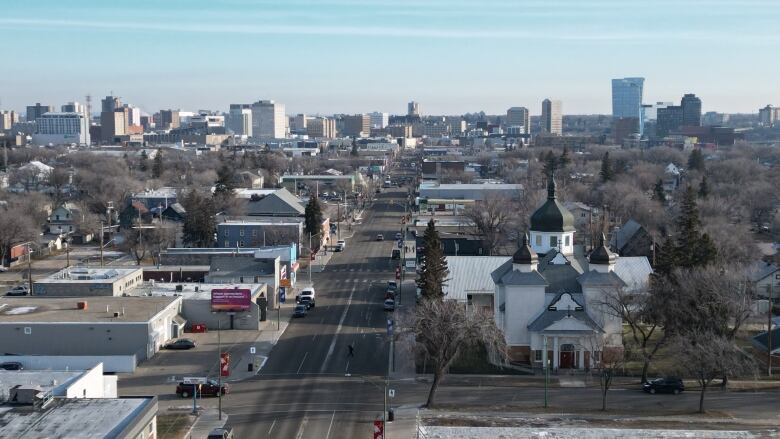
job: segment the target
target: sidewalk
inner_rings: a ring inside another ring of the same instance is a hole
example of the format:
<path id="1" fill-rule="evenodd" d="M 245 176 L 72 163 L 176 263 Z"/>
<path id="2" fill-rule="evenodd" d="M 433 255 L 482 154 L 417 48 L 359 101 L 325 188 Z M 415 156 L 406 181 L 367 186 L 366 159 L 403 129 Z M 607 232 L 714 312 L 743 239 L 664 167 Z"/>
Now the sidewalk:
<path id="1" fill-rule="evenodd" d="M 213 408 L 201 411 L 188 433 L 184 435 L 184 438 L 189 439 L 199 439 L 206 438 L 213 429 L 223 427 L 226 423 L 228 419 L 228 415 L 223 411 L 222 416 L 222 420 L 219 420 L 219 413 L 217 409 Z"/>
<path id="2" fill-rule="evenodd" d="M 261 370 L 270 355 L 271 351 L 287 328 L 295 306 L 294 298 L 281 305 L 278 315 L 276 310 L 269 310 L 266 322 L 261 322 L 259 334 L 253 342 L 247 343 L 243 350 L 243 355 L 235 362 L 231 370 L 231 375 L 227 382 L 242 381 L 255 375 Z M 255 354 L 251 353 L 251 347 L 255 347 Z M 251 363 L 252 369 L 248 370 Z"/>

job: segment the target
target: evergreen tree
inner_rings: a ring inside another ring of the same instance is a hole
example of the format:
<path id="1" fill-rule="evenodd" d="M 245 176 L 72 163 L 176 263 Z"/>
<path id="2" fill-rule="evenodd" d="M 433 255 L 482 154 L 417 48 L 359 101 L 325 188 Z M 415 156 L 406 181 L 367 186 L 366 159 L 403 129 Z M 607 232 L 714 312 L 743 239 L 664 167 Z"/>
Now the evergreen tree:
<path id="1" fill-rule="evenodd" d="M 543 169 L 544 174 L 547 178 L 552 173 L 553 173 L 558 169 L 559 165 L 558 158 L 554 155 L 552 151 L 548 151 L 544 156 L 543 161 L 544 162 Z"/>
<path id="2" fill-rule="evenodd" d="M 417 280 L 417 285 L 420 289 L 422 296 L 427 299 L 438 300 L 442 300 L 444 296 L 443 289 L 449 272 L 441 240 L 435 226 L 433 219 L 431 219 L 428 224 L 424 236 L 424 248 L 421 260 L 421 267 L 420 274 Z"/>
<path id="3" fill-rule="evenodd" d="M 704 171 L 705 165 L 704 158 L 701 149 L 695 147 L 691 152 L 688 159 L 688 169 L 693 170 Z"/>
<path id="4" fill-rule="evenodd" d="M 352 146 L 350 153 L 351 156 L 355 157 L 359 156 L 358 146 L 357 145 L 355 141 L 353 139 Z"/>
<path id="5" fill-rule="evenodd" d="M 609 156 L 609 152 L 605 152 L 604 157 L 603 155 L 601 166 L 600 175 L 602 182 L 607 182 L 613 180 L 615 175 L 610 157 Z"/>
<path id="6" fill-rule="evenodd" d="M 308 235 L 314 236 L 321 233 L 322 229 L 323 215 L 321 206 L 317 196 L 311 196 L 305 208 L 304 219 L 305 233 Z M 321 242 L 321 239 L 313 239 L 312 242 L 313 251 L 316 251 L 319 247 L 318 243 Z"/>
<path id="7" fill-rule="evenodd" d="M 142 150 L 140 155 L 139 164 L 139 168 L 142 172 L 146 172 L 148 168 L 148 156 L 145 150 Z"/>
<path id="8" fill-rule="evenodd" d="M 187 212 L 185 216 L 184 223 L 182 229 L 184 242 L 189 246 L 206 248 L 214 246 L 214 235 L 216 228 L 216 210 L 213 198 L 202 196 L 194 190 L 191 190 L 182 198 L 181 203 Z"/>
<path id="9" fill-rule="evenodd" d="M 677 265 L 676 255 L 677 253 L 676 245 L 673 239 L 667 236 L 662 245 L 661 244 L 655 259 L 655 266 L 653 267 L 656 273 L 660 275 L 669 275 Z"/>
<path id="10" fill-rule="evenodd" d="M 571 163 L 571 159 L 569 155 L 568 149 L 565 145 L 559 158 L 558 159 L 558 164 L 560 169 L 565 169 Z"/>
<path id="11" fill-rule="evenodd" d="M 161 149 L 158 149 L 153 161 L 152 170 L 152 174 L 153 178 L 160 178 L 163 172 L 163 153 Z"/>
<path id="12" fill-rule="evenodd" d="M 698 196 L 703 199 L 707 198 L 710 192 L 709 186 L 708 184 L 706 175 L 703 175 L 699 185 Z"/>
<path id="13" fill-rule="evenodd" d="M 696 201 L 696 194 L 691 186 L 688 186 L 680 203 L 680 211 L 676 220 L 676 225 L 677 233 L 675 258 L 678 265 L 682 267 L 688 268 L 700 266 L 705 266 L 711 263 L 715 260 L 717 253 L 714 244 L 708 235 L 701 232 L 701 222 Z"/>
<path id="14" fill-rule="evenodd" d="M 224 160 L 217 172 L 218 179 L 215 182 L 215 186 L 214 197 L 229 197 L 233 195 L 233 191 L 236 187 L 235 180 L 235 170 Z"/>
<path id="15" fill-rule="evenodd" d="M 666 196 L 664 188 L 662 179 L 659 178 L 654 187 L 653 194 L 653 198 L 663 204 L 664 204 L 666 200 Z"/>

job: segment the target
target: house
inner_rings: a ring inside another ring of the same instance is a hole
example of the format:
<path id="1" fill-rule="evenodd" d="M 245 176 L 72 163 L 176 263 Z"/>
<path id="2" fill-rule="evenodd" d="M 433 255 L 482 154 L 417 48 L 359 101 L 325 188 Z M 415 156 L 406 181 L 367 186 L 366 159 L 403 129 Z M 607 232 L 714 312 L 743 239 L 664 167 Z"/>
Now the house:
<path id="1" fill-rule="evenodd" d="M 759 261 L 748 267 L 748 276 L 754 287 L 756 296 L 767 298 L 771 292 L 772 301 L 776 303 L 780 303 L 780 269 L 777 265 L 761 261 Z"/>
<path id="2" fill-rule="evenodd" d="M 661 244 L 656 244 L 654 239 L 645 228 L 633 219 L 629 219 L 626 223 L 613 233 L 610 239 L 610 247 L 616 250 L 619 256 L 643 256 L 652 261 L 654 254 L 658 249 Z"/>
<path id="3" fill-rule="evenodd" d="M 49 235 L 67 235 L 71 237 L 74 243 L 81 244 L 90 242 L 93 238 L 92 232 L 85 232 L 80 229 L 80 225 L 85 221 L 85 216 L 81 209 L 72 203 L 64 203 L 52 211 L 48 218 L 47 231 Z"/>
<path id="4" fill-rule="evenodd" d="M 679 186 L 682 180 L 683 169 L 679 167 L 672 163 L 669 163 L 665 169 L 663 179 L 663 187 L 666 192 L 672 192 L 676 190 Z"/>
<path id="5" fill-rule="evenodd" d="M 614 289 L 639 290 L 645 287 L 652 270 L 646 257 L 619 257 L 607 249 L 603 234 L 594 251 L 586 257 L 582 247 L 574 245 L 574 217 L 557 199 L 554 178 L 550 177 L 548 184 L 548 199 L 532 216 L 530 222 L 530 236 L 524 235 L 521 245 L 512 257 L 491 257 L 487 259 L 483 256 L 455 258 L 450 269 L 449 292 L 455 300 L 462 301 L 475 309 L 490 310 L 498 327 L 504 334 L 512 362 L 538 368 L 548 363 L 553 369 L 583 369 L 596 365 L 604 351 L 622 350 L 622 321 L 602 308 L 605 294 Z"/>
<path id="6" fill-rule="evenodd" d="M 15 192 L 25 192 L 42 190 L 47 187 L 49 178 L 54 168 L 36 160 L 34 160 L 18 168 L 14 174 L 16 181 L 11 190 Z"/>
<path id="7" fill-rule="evenodd" d="M 164 220 L 178 222 L 184 222 L 187 212 L 181 204 L 177 202 L 169 205 L 166 209 L 161 212 L 160 217 Z"/>
<path id="8" fill-rule="evenodd" d="M 769 332 L 767 331 L 762 332 L 754 336 L 751 341 L 752 345 L 763 355 L 766 356 L 768 352 L 772 357 L 772 364 L 773 368 L 780 365 L 780 326 L 774 325 L 771 331 L 771 347 L 768 346 L 769 340 Z M 763 358 L 764 363 L 766 364 L 766 358 Z"/>
<path id="9" fill-rule="evenodd" d="M 168 187 L 163 187 L 153 190 L 148 189 L 142 192 L 132 194 L 131 201 L 134 202 L 139 202 L 144 205 L 147 209 L 162 207 L 162 211 L 170 205 L 177 202 L 177 192 L 176 188 Z"/>
<path id="10" fill-rule="evenodd" d="M 294 217 L 303 216 L 305 212 L 305 208 L 301 200 L 286 189 L 282 188 L 264 196 L 252 196 L 245 200 L 245 214 L 249 216 L 288 217 Z"/>
<path id="11" fill-rule="evenodd" d="M 236 184 L 238 188 L 259 189 L 263 187 L 264 183 L 264 177 L 256 174 L 249 171 L 243 171 L 236 174 Z"/>

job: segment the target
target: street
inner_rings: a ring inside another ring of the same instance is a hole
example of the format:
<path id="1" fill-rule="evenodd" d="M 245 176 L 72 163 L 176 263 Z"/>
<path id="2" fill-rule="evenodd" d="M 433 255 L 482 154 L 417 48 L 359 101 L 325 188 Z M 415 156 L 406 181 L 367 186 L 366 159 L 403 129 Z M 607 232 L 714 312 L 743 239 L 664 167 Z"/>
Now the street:
<path id="1" fill-rule="evenodd" d="M 316 292 L 316 307 L 304 318 L 294 319 L 272 352 L 265 366 L 257 377 L 234 385 L 224 408 L 238 437 L 333 438 L 371 437 L 373 420 L 382 419 L 385 376 L 388 364 L 388 341 L 386 335 L 386 314 L 382 307 L 386 282 L 394 278 L 395 268 L 399 261 L 390 259 L 395 233 L 400 230 L 403 208 L 400 203 L 406 192 L 398 189 L 380 194 L 372 207 L 363 214 L 362 225 L 353 227 L 354 237 L 346 239 L 346 251 L 334 254 L 324 273 L 313 273 L 312 279 Z M 414 294 L 408 290 L 402 300 L 410 300 Z M 375 241 L 378 233 L 385 234 L 385 241 Z M 354 357 L 348 357 L 350 343 L 354 346 Z M 342 239 L 351 232 L 341 229 Z"/>

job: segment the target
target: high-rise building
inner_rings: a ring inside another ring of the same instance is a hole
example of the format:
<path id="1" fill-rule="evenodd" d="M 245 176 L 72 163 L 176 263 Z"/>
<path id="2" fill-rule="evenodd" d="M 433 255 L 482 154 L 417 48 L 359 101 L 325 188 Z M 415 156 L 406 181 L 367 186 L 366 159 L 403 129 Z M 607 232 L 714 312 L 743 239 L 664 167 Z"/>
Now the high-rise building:
<path id="1" fill-rule="evenodd" d="M 179 128 L 181 125 L 181 119 L 180 110 L 175 110 L 170 109 L 166 110 L 160 110 L 158 118 L 156 122 L 156 128 L 162 130 L 169 130 Z"/>
<path id="2" fill-rule="evenodd" d="M 729 121 L 729 114 L 724 113 L 712 112 L 708 112 L 702 115 L 702 125 L 707 126 L 721 126 L 725 124 Z"/>
<path id="3" fill-rule="evenodd" d="M 6 130 L 10 130 L 14 124 L 19 123 L 19 115 L 15 111 L 11 110 L 12 111 L 0 111 L 0 131 Z"/>
<path id="4" fill-rule="evenodd" d="M 449 126 L 449 133 L 453 136 L 459 136 L 463 134 L 466 130 L 466 121 L 460 116 L 448 116 L 444 118 L 446 122 Z"/>
<path id="5" fill-rule="evenodd" d="M 670 133 L 678 130 L 683 124 L 683 106 L 668 106 L 665 108 L 659 108 L 657 112 L 656 135 L 657 137 L 662 138 L 666 136 Z"/>
<path id="6" fill-rule="evenodd" d="M 42 105 L 39 103 L 34 104 L 36 105 L 26 107 L 26 118 L 27 122 L 31 122 L 37 120 L 37 118 L 48 112 L 53 112 L 55 107 L 48 105 Z"/>
<path id="7" fill-rule="evenodd" d="M 62 145 L 76 144 L 87 147 L 90 143 L 89 122 L 86 116 L 80 112 L 47 112 L 36 119 L 36 134 L 33 135 L 33 142 L 39 145 L 49 145 L 47 144 Z"/>
<path id="8" fill-rule="evenodd" d="M 100 119 L 101 123 L 101 141 L 105 143 L 112 143 L 115 136 L 120 133 L 124 134 L 124 124 L 126 123 L 126 119 L 124 119 L 124 110 L 122 113 L 122 118 L 118 119 L 118 117 L 115 113 L 116 110 L 120 109 L 122 105 L 119 97 L 111 96 L 106 96 L 101 102 L 101 115 Z"/>
<path id="9" fill-rule="evenodd" d="M 252 104 L 251 108 L 252 112 L 252 132 L 254 137 L 265 138 L 282 138 L 286 137 L 286 132 L 287 122 L 285 112 L 285 106 L 272 100 L 261 100 Z"/>
<path id="10" fill-rule="evenodd" d="M 86 106 L 74 101 L 75 102 L 68 102 L 67 104 L 61 105 L 61 113 L 77 113 L 85 115 L 89 120 L 89 115 L 87 114 L 87 110 Z"/>
<path id="11" fill-rule="evenodd" d="M 140 108 L 130 105 L 125 104 L 126 109 L 127 107 L 128 125 L 141 126 L 141 112 Z"/>
<path id="12" fill-rule="evenodd" d="M 307 133 L 310 137 L 317 138 L 336 138 L 336 121 L 333 119 L 321 117 L 315 117 L 307 121 Z"/>
<path id="13" fill-rule="evenodd" d="M 229 109 L 228 118 L 228 129 L 232 131 L 235 135 L 251 137 L 253 132 L 252 129 L 252 112 L 251 105 L 247 104 L 231 104 Z"/>
<path id="14" fill-rule="evenodd" d="M 407 138 L 411 138 L 413 135 L 413 131 L 412 126 L 405 124 L 392 124 L 385 127 L 385 131 L 392 137 L 400 138 L 398 137 Z"/>
<path id="15" fill-rule="evenodd" d="M 557 135 L 562 135 L 563 130 L 562 126 L 562 104 L 560 100 L 555 100 L 545 99 L 542 103 L 542 131 L 546 133 Z"/>
<path id="16" fill-rule="evenodd" d="M 771 127 L 780 121 L 780 107 L 775 107 L 771 105 L 768 105 L 763 108 L 759 109 L 759 125 L 767 127 Z"/>
<path id="17" fill-rule="evenodd" d="M 521 126 L 525 127 L 526 132 L 529 132 L 530 128 L 530 114 L 529 110 L 525 107 L 512 107 L 507 110 L 507 113 L 505 123 L 506 128 L 515 126 L 513 127 Z"/>
<path id="18" fill-rule="evenodd" d="M 420 110 L 419 103 L 415 101 L 412 101 L 408 103 L 407 117 L 408 116 L 415 117 L 419 117 L 420 115 Z"/>
<path id="19" fill-rule="evenodd" d="M 650 121 L 655 121 L 657 118 L 657 110 L 660 108 L 665 108 L 669 106 L 673 106 L 675 104 L 672 102 L 657 102 L 653 104 L 642 104 L 643 115 L 643 119 L 645 122 Z"/>
<path id="20" fill-rule="evenodd" d="M 702 117 L 701 108 L 702 106 L 701 99 L 694 94 L 685 94 L 681 100 L 681 104 L 683 116 L 682 125 L 687 126 L 701 126 L 701 115 Z"/>
<path id="21" fill-rule="evenodd" d="M 389 123 L 389 114 L 382 112 L 373 112 L 369 113 L 370 121 L 370 128 L 375 129 L 382 129 L 386 127 Z"/>
<path id="22" fill-rule="evenodd" d="M 342 117 L 343 125 L 343 130 L 342 135 L 349 137 L 364 137 L 369 135 L 371 127 L 369 114 L 358 114 L 356 115 L 346 115 Z"/>
<path id="23" fill-rule="evenodd" d="M 628 117 L 639 118 L 643 99 L 643 90 L 644 78 L 638 77 L 633 78 L 612 79 L 612 116 L 618 118 L 626 118 Z"/>

